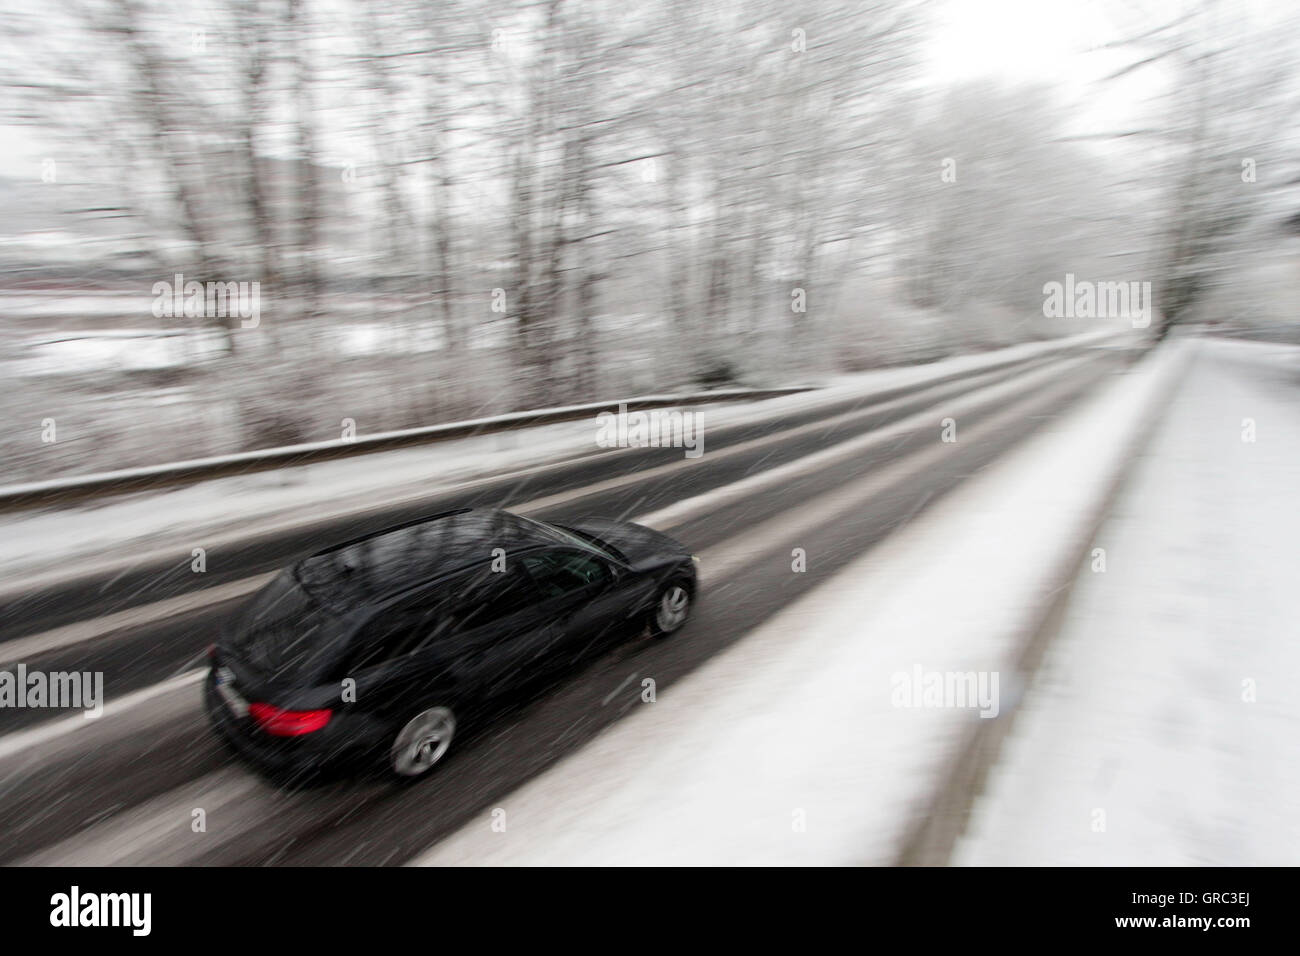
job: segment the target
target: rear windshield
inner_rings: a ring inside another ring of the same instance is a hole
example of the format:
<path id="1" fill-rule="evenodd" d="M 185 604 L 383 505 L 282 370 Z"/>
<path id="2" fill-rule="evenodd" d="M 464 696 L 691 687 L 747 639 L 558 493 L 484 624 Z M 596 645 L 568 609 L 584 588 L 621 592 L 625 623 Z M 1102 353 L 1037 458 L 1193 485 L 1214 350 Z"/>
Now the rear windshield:
<path id="1" fill-rule="evenodd" d="M 323 607 L 305 592 L 290 575 L 284 574 L 276 578 L 259 593 L 242 618 L 233 646 L 240 659 L 255 671 L 268 679 L 305 678 L 321 672 L 337 649 L 335 640 L 339 635 L 338 616 Z"/>

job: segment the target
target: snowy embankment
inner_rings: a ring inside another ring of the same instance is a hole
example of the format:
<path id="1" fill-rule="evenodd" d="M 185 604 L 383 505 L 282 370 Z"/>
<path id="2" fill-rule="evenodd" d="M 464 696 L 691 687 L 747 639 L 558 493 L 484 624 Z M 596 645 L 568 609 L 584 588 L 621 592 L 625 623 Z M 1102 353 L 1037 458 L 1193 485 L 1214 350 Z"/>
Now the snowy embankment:
<path id="1" fill-rule="evenodd" d="M 924 809 L 980 710 L 974 706 L 901 706 L 900 690 L 915 673 L 1011 674 L 1027 633 L 1035 628 L 1067 568 L 1089 547 L 1091 531 L 1138 439 L 1181 371 L 1187 346 L 1180 342 L 1166 346 L 920 516 L 831 580 L 594 739 L 413 862 L 420 864 L 887 864 L 895 861 L 916 813 Z M 992 709 L 1004 714 L 1014 706 L 1015 688 L 1003 684 Z"/>
<path id="2" fill-rule="evenodd" d="M 596 453 L 597 421 L 593 418 L 538 426 L 254 474 L 208 480 L 187 487 L 163 489 L 51 510 L 22 511 L 0 516 L 0 572 L 10 590 L 39 587 L 43 580 L 69 577 L 115 562 L 143 563 L 156 556 L 175 554 L 188 564 L 191 547 L 213 550 L 254 533 L 265 533 L 424 497 L 479 478 L 509 474 Z M 890 368 L 839 377 L 817 391 L 752 402 L 731 402 L 692 406 L 707 438 L 708 430 L 740 423 L 752 423 L 771 416 L 968 371 L 973 372 L 1010 359 L 1024 358 L 1115 334 L 1094 332 L 914 366 Z"/>
<path id="3" fill-rule="evenodd" d="M 953 862 L 982 865 L 1295 865 L 1300 858 L 1300 694 L 1300 647 L 1296 640 L 1295 582 L 1300 568 L 1300 416 L 1300 348 L 1209 339 L 1198 343 L 1193 367 L 1095 542 L 1107 557 L 1104 573 L 1090 566 L 1081 571 L 1059 633 L 1055 637 Z"/>

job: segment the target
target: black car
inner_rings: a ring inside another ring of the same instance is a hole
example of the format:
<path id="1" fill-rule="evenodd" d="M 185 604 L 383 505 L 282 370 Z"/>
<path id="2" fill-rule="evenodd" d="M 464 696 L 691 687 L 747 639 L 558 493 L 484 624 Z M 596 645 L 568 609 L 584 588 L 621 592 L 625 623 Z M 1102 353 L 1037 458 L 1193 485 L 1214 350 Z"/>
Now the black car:
<path id="1" fill-rule="evenodd" d="M 656 636 L 672 633 L 685 624 L 697 587 L 694 558 L 682 544 L 656 531 L 628 522 L 601 520 L 560 526 L 497 511 L 462 509 L 389 529 L 318 552 L 282 572 L 261 590 L 210 652 L 211 666 L 205 685 L 206 708 L 218 732 L 240 754 L 269 769 L 298 773 L 351 758 L 382 759 L 400 777 L 416 777 L 430 770 L 449 749 L 459 724 L 494 711 L 494 705 L 621 636 L 649 627 Z"/>

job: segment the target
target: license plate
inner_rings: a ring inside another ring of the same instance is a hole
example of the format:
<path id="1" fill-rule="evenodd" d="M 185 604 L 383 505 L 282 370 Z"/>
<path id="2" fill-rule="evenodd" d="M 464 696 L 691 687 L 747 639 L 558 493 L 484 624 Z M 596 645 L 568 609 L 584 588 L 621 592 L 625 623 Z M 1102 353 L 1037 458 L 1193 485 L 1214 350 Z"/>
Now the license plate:
<path id="1" fill-rule="evenodd" d="M 222 667 L 218 669 L 216 676 L 216 690 L 232 713 L 237 717 L 246 717 L 249 711 L 248 703 L 245 699 L 234 687 L 234 674 L 227 668 Z"/>

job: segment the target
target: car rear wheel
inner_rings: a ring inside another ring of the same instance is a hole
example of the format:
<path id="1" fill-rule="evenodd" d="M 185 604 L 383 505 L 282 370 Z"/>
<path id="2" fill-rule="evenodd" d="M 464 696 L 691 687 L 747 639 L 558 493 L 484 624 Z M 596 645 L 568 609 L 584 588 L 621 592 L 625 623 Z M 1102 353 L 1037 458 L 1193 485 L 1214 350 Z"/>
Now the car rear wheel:
<path id="1" fill-rule="evenodd" d="M 661 589 L 650 614 L 650 629 L 655 636 L 666 636 L 679 630 L 686 622 L 690 614 L 692 597 L 691 589 L 684 580 L 676 579 L 669 582 Z"/>
<path id="2" fill-rule="evenodd" d="M 455 735 L 456 722 L 452 711 L 445 707 L 435 707 L 423 711 L 411 718 L 402 728 L 395 739 L 390 752 L 390 760 L 393 771 L 399 776 L 408 778 L 422 776 L 441 760 L 449 748 Z"/>

